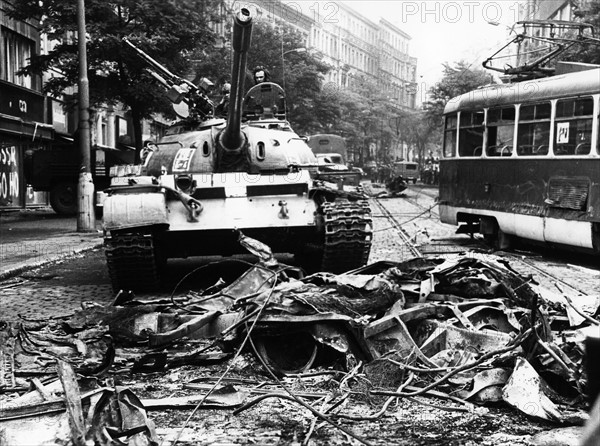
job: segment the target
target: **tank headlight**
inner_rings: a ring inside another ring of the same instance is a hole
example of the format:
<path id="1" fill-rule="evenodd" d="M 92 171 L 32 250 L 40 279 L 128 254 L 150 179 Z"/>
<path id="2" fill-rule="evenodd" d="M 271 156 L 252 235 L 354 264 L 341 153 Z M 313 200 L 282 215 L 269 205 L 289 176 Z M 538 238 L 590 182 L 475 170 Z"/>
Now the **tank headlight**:
<path id="1" fill-rule="evenodd" d="M 175 178 L 175 184 L 178 189 L 185 192 L 190 192 L 195 186 L 195 182 L 193 179 L 192 175 L 186 174 L 182 174 L 184 175 L 177 175 Z"/>

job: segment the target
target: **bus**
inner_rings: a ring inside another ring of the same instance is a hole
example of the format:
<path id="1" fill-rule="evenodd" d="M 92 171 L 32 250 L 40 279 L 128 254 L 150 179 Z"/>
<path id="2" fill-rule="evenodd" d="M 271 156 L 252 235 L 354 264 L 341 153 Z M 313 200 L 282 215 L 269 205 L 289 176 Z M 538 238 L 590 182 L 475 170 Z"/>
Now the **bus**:
<path id="1" fill-rule="evenodd" d="M 599 139 L 600 89 L 600 67 L 582 71 L 510 84 L 491 85 L 462 95 L 449 101 L 444 110 L 443 156 L 440 162 L 439 193 L 440 220 L 458 227 L 458 233 L 479 233 L 500 249 L 506 248 L 517 238 L 600 254 L 600 152 Z"/>

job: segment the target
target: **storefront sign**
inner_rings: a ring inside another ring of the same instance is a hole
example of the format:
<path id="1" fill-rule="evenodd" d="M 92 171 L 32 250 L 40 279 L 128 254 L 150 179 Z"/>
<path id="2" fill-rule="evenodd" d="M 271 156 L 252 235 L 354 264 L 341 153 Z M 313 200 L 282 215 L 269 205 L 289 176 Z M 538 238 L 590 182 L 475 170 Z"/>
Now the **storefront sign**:
<path id="1" fill-rule="evenodd" d="M 0 81 L 0 113 L 3 114 L 20 118 L 27 121 L 44 122 L 44 99 L 43 94 L 2 81 Z"/>

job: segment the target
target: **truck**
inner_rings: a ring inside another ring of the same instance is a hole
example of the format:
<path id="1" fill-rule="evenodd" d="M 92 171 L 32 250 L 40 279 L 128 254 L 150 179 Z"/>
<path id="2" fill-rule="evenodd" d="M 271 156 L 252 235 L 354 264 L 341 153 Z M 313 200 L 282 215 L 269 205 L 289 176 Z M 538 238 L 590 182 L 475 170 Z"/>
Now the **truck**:
<path id="1" fill-rule="evenodd" d="M 361 181 L 362 173 L 360 169 L 347 167 L 347 150 L 345 140 L 340 136 L 332 134 L 316 134 L 308 137 L 307 143 L 317 158 L 318 164 L 318 178 L 327 182 L 339 184 L 346 186 L 359 186 Z"/>
<path id="2" fill-rule="evenodd" d="M 401 177 L 407 182 L 411 182 L 415 185 L 419 177 L 419 170 L 418 163 L 414 162 L 404 161 L 398 161 L 394 162 L 392 170 L 392 177 Z"/>
<path id="3" fill-rule="evenodd" d="M 29 180 L 34 190 L 48 192 L 51 207 L 57 213 L 63 215 L 73 215 L 77 213 L 77 192 L 80 167 L 80 155 L 76 139 L 69 137 L 61 137 L 61 141 L 54 144 L 49 148 L 34 151 L 31 158 L 31 171 L 29 175 Z M 113 165 L 132 163 L 135 155 L 135 150 L 126 146 L 115 148 L 99 145 L 93 145 L 91 152 L 91 159 L 92 173 L 96 194 L 95 201 L 97 209 L 101 209 L 104 196 L 103 192 L 110 184 L 110 169 Z"/>

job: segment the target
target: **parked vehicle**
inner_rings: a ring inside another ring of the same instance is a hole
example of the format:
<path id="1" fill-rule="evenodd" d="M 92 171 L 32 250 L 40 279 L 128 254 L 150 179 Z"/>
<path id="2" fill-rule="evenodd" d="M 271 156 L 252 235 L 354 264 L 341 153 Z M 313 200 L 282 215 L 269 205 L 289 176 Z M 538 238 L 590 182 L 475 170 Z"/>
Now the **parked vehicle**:
<path id="1" fill-rule="evenodd" d="M 333 183 L 339 183 L 349 186 L 359 186 L 363 173 L 363 171 L 348 167 L 347 149 L 345 141 L 341 136 L 330 134 L 316 134 L 308 137 L 307 143 L 317 158 L 319 166 L 319 177 L 321 180 Z"/>
<path id="2" fill-rule="evenodd" d="M 470 92 L 448 102 L 444 112 L 445 118 L 443 157 L 440 163 L 440 217 L 442 222 L 460 226 L 458 232 L 482 234 L 502 248 L 507 247 L 513 236 L 600 254 L 600 144 L 599 139 L 600 67 L 588 70 L 510 84 L 493 85 Z"/>
<path id="3" fill-rule="evenodd" d="M 49 192 L 49 201 L 54 211 L 59 214 L 68 215 L 76 215 L 78 208 L 77 193 L 80 168 L 80 157 L 79 150 L 72 138 L 67 138 L 63 144 L 55 144 L 47 149 L 33 151 L 31 162 L 31 171 L 30 180 L 34 191 L 44 191 Z M 96 194 L 95 200 L 97 209 L 102 207 L 104 195 L 103 191 L 110 185 L 110 168 L 115 165 L 132 163 L 136 152 L 132 149 L 126 148 L 117 149 L 96 144 L 91 151 L 92 176 L 94 183 Z"/>
<path id="4" fill-rule="evenodd" d="M 419 177 L 419 168 L 418 163 L 414 162 L 403 161 L 393 162 L 392 177 L 396 177 L 400 176 L 407 182 L 411 182 L 414 184 L 416 183 Z"/>

